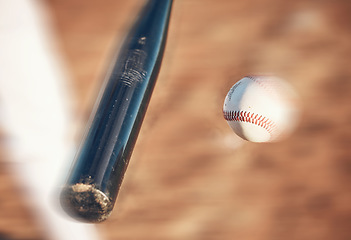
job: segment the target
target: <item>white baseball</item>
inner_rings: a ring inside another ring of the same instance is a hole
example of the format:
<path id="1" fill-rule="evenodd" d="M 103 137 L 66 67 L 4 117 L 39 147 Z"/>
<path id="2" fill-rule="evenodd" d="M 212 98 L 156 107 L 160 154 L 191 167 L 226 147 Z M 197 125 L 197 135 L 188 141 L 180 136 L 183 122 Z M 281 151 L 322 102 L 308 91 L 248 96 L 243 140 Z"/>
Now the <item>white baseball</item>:
<path id="1" fill-rule="evenodd" d="M 279 140 L 289 135 L 296 128 L 299 113 L 297 96 L 290 85 L 281 79 L 273 76 L 247 76 L 242 79 L 232 86 L 227 95 L 224 102 L 223 111 L 224 117 L 227 121 L 229 125 L 237 135 L 246 140 L 253 142 L 269 142 Z"/>

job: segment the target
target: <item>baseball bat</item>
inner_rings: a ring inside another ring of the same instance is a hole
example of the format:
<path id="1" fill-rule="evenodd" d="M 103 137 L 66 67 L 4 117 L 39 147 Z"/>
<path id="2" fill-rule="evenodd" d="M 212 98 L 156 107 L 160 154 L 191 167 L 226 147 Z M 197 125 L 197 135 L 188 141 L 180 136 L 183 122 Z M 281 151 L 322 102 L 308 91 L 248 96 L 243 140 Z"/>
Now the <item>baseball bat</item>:
<path id="1" fill-rule="evenodd" d="M 101 96 L 97 101 L 95 110 L 89 123 L 89 127 L 75 158 L 66 183 L 61 191 L 60 200 L 63 209 L 72 217 L 83 222 L 97 223 L 106 220 L 112 211 L 140 129 L 159 71 L 165 46 L 172 4 L 172 0 L 151 0 L 146 3 L 140 14 L 138 19 L 131 29 L 124 42 L 111 70 L 107 75 L 106 83 Z"/>

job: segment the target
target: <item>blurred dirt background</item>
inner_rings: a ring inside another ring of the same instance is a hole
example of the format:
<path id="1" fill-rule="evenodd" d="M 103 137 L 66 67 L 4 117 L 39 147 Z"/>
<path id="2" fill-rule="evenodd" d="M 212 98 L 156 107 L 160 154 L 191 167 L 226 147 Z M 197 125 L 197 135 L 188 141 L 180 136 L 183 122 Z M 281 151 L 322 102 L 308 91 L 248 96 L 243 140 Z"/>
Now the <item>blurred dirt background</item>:
<path id="1" fill-rule="evenodd" d="M 118 239 L 168 240 L 185 239 L 199 240 L 226 239 L 263 240 L 351 240 L 351 106 L 351 39 L 351 1 L 341 0 L 313 0 L 309 1 L 257 0 L 242 1 L 222 0 L 175 0 L 170 25 L 167 47 L 158 81 L 112 216 L 97 227 L 107 240 Z M 51 13 L 61 50 L 72 78 L 71 83 L 77 99 L 75 112 L 83 128 L 88 117 L 115 45 L 119 46 L 144 1 L 138 0 L 108 0 L 94 1 L 72 0 L 44 0 Z M 225 96 L 230 87 L 245 75 L 271 73 L 282 76 L 293 85 L 301 97 L 303 113 L 299 127 L 289 139 L 278 143 L 256 144 L 243 141 L 236 137 L 222 117 L 222 107 Z M 0 184 L 0 231 L 18 239 L 41 239 L 41 226 L 35 226 L 25 202 L 17 198 L 16 185 L 11 183 L 12 176 L 6 169 L 6 164 L 2 163 L 0 180 L 9 184 Z"/>

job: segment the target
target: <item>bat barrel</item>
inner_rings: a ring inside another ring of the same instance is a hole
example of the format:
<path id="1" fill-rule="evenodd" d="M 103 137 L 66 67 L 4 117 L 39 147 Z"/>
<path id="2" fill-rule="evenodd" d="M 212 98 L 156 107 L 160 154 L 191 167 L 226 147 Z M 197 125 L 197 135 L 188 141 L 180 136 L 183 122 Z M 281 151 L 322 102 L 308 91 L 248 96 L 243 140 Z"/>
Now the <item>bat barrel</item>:
<path id="1" fill-rule="evenodd" d="M 91 119 L 87 133 L 77 154 L 66 184 L 61 193 L 61 204 L 64 210 L 75 219 L 86 222 L 101 222 L 108 218 L 112 211 L 140 129 L 156 80 L 160 67 L 164 49 L 172 4 L 172 0 L 150 0 L 143 9 L 137 21 L 133 26 L 126 39 L 110 72 L 107 76 L 106 83 L 101 97 L 97 102 L 97 108 Z"/>

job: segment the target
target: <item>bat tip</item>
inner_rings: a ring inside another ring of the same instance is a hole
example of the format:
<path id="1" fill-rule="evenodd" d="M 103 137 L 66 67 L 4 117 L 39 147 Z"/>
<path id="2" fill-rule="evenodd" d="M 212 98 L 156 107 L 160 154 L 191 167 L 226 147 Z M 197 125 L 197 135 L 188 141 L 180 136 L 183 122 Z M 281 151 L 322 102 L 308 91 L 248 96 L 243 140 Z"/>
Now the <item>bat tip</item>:
<path id="1" fill-rule="evenodd" d="M 60 198 L 62 207 L 68 215 L 77 220 L 83 222 L 93 223 L 97 223 L 101 222 L 105 220 L 109 217 L 111 213 L 113 208 L 113 204 L 107 196 L 93 185 L 89 184 L 81 183 L 77 183 L 77 184 L 65 186 L 61 193 L 61 197 Z"/>

